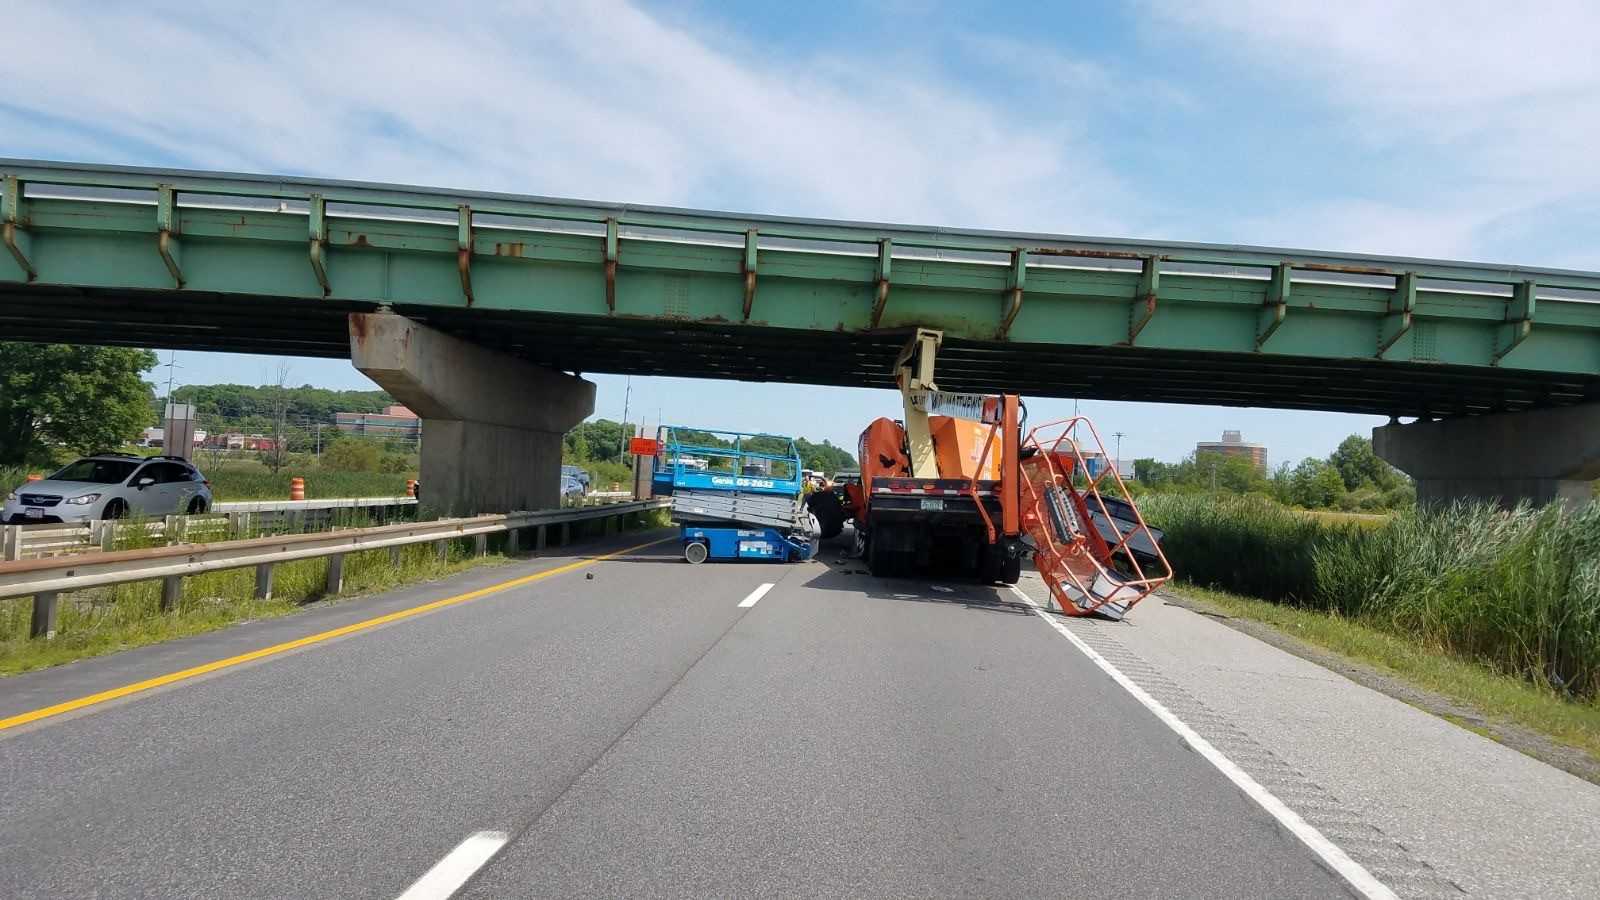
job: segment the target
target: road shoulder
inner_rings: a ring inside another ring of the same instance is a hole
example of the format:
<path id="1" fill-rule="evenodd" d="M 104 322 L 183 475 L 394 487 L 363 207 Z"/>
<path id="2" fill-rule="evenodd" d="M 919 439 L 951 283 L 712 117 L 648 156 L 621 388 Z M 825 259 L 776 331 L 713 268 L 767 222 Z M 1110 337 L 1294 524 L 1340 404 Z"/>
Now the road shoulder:
<path id="1" fill-rule="evenodd" d="M 1581 749 L 1563 744 L 1536 730 L 1493 714 L 1469 702 L 1456 699 L 1418 684 L 1404 677 L 1299 638 L 1269 623 L 1233 614 L 1202 597 L 1187 592 L 1167 590 L 1163 596 L 1165 602 L 1211 618 L 1231 628 L 1277 648 L 1340 674 L 1357 683 L 1464 727 L 1589 782 L 1600 785 L 1600 760 Z"/>
<path id="2" fill-rule="evenodd" d="M 1583 848 L 1600 845 L 1600 788 L 1203 615 L 1156 597 L 1146 601 L 1123 624 L 1070 618 L 1067 626 L 1116 665 L 1400 894 L 1407 897 L 1460 896 L 1462 892 L 1492 896 L 1589 897 L 1600 893 L 1600 862 Z M 1031 597 L 1044 599 L 1044 587 L 1031 573 L 1022 586 Z"/>

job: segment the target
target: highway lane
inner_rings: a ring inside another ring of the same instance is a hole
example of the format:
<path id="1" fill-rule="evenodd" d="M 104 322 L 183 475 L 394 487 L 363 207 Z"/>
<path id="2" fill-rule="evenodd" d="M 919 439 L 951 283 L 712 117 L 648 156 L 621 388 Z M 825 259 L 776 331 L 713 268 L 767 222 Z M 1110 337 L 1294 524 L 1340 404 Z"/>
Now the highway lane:
<path id="1" fill-rule="evenodd" d="M 686 566 L 669 544 L 578 571 L 0 737 L 0 896 L 395 897 L 471 833 L 503 830 L 511 840 L 461 894 L 476 897 L 580 895 L 983 895 L 1323 897 L 1345 895 L 1344 883 L 1033 614 L 974 584 L 877 581 L 850 564 Z M 751 606 L 738 604 L 766 583 L 776 585 Z"/>

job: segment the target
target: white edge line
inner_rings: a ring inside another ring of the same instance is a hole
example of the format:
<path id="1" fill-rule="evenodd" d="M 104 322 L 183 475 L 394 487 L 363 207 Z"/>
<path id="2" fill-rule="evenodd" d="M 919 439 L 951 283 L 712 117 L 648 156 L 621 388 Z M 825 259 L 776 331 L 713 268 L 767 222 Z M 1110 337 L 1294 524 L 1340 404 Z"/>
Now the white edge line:
<path id="1" fill-rule="evenodd" d="M 509 841 L 509 834 L 499 831 L 479 831 L 466 838 L 405 891 L 397 900 L 446 900 L 458 890 Z"/>
<path id="2" fill-rule="evenodd" d="M 1012 585 L 1010 590 L 1031 607 L 1036 614 L 1048 623 L 1132 696 L 1153 713 L 1248 796 L 1311 849 L 1329 868 L 1349 882 L 1361 895 L 1372 900 L 1398 900 L 1397 895 L 1316 828 L 1305 820 L 1107 660 L 1018 587 Z"/>
<path id="3" fill-rule="evenodd" d="M 737 607 L 744 608 L 752 607 L 775 586 L 773 583 L 763 583 L 754 590 L 739 603 Z"/>

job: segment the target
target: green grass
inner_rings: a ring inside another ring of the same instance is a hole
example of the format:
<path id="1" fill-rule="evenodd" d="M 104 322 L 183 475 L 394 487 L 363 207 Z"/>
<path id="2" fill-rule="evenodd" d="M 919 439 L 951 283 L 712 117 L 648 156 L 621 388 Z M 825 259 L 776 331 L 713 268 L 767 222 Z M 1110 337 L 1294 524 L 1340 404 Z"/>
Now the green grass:
<path id="1" fill-rule="evenodd" d="M 1455 656 L 1447 648 L 1417 636 L 1400 634 L 1334 613 L 1279 604 L 1182 583 L 1174 592 L 1180 596 L 1191 597 L 1226 614 L 1263 623 L 1314 646 L 1328 650 L 1475 709 L 1486 716 L 1523 726 L 1600 759 L 1600 702 L 1572 700 L 1553 690 Z"/>
<path id="2" fill-rule="evenodd" d="M 150 581 L 60 595 L 56 638 L 47 641 L 28 638 L 33 598 L 0 599 L 0 677 L 218 629 L 238 622 L 286 615 L 305 603 L 323 599 L 328 560 L 314 559 L 279 564 L 274 571 L 274 597 L 267 601 L 254 600 L 254 568 L 211 573 L 185 578 L 183 602 L 173 614 L 160 611 L 160 581 Z M 438 561 L 431 542 L 403 547 L 400 565 L 394 566 L 386 549 L 346 555 L 342 599 L 437 578 L 482 565 L 495 565 L 508 561 L 502 554 L 474 557 L 472 540 L 452 541 L 448 561 Z M 641 518 L 641 529 L 664 526 L 667 510 L 657 510 Z M 574 538 L 600 534 L 599 520 L 574 524 Z M 504 538 L 490 538 L 492 551 Z"/>
<path id="3" fill-rule="evenodd" d="M 201 462 L 201 469 L 211 483 L 214 497 L 218 502 L 256 500 L 289 500 L 290 479 L 297 476 L 305 479 L 306 499 L 369 497 L 392 497 L 405 495 L 407 479 L 416 475 L 364 472 L 336 472 L 313 469 L 293 470 L 286 468 L 275 474 L 262 464 L 250 460 L 209 468 Z"/>
<path id="4" fill-rule="evenodd" d="M 1559 693 L 1585 699 L 1600 697 L 1600 503 L 1574 513 L 1557 506 L 1503 511 L 1488 505 L 1461 505 L 1425 512 L 1401 512 L 1378 524 L 1329 521 L 1308 516 L 1263 500 L 1212 495 L 1152 496 L 1141 506 L 1150 522 L 1165 531 L 1163 546 L 1176 571 L 1193 583 L 1312 610 L 1331 612 L 1393 634 L 1414 638 L 1454 656 Z"/>
<path id="5" fill-rule="evenodd" d="M 1372 513 L 1346 512 L 1331 510 L 1303 510 L 1301 514 L 1326 524 L 1352 524 L 1370 527 L 1376 527 L 1382 525 L 1392 517 L 1392 513 Z"/>
<path id="6" fill-rule="evenodd" d="M 274 597 L 264 602 L 253 599 L 254 569 L 210 573 L 185 579 L 184 599 L 174 615 L 160 612 L 160 582 L 144 582 L 60 596 L 57 637 L 49 641 L 28 639 L 31 598 L 0 600 L 0 675 L 8 675 L 209 631 L 242 621 L 270 618 L 290 613 L 304 603 L 322 599 L 328 561 L 316 559 L 280 564 L 274 572 Z M 504 556 L 472 557 L 469 544 L 453 547 L 449 561 L 439 562 L 430 544 L 405 548 L 400 566 L 392 566 L 387 549 L 346 556 L 344 597 L 436 578 L 478 566 L 505 562 Z"/>

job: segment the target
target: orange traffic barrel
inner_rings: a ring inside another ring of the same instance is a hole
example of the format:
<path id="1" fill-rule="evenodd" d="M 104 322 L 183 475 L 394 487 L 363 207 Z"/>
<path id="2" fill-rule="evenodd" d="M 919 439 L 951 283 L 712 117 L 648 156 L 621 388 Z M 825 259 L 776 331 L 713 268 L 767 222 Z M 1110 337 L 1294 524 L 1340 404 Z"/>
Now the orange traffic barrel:
<path id="1" fill-rule="evenodd" d="M 297 501 L 305 499 L 305 490 L 304 479 L 301 477 L 292 477 L 290 484 L 290 501 Z"/>
<path id="2" fill-rule="evenodd" d="M 406 496 L 414 498 L 416 495 L 416 485 L 417 483 L 415 479 L 407 479 L 406 484 Z"/>

